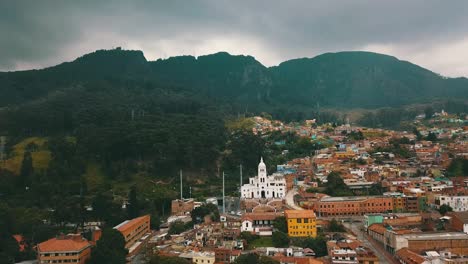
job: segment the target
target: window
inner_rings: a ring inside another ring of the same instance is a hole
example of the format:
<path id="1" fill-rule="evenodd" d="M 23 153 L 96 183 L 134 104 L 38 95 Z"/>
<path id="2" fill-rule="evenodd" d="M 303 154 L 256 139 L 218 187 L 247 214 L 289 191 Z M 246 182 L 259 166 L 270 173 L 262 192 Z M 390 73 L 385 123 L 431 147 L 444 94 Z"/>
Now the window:
<path id="1" fill-rule="evenodd" d="M 304 223 L 309 223 L 309 219 L 307 218 L 305 218 L 304 221 Z"/>
<path id="2" fill-rule="evenodd" d="M 300 218 L 298 218 L 297 221 L 297 223 L 302 223 L 302 219 Z"/>

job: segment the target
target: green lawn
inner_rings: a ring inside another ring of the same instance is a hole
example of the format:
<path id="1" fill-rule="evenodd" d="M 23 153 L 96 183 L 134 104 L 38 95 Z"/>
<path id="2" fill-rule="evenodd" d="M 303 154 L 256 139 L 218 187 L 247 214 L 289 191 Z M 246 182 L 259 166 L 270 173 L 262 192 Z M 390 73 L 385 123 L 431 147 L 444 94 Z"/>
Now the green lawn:
<path id="1" fill-rule="evenodd" d="M 272 237 L 261 237 L 255 240 L 250 243 L 249 244 L 249 249 L 252 249 L 260 247 L 273 247 L 273 244 Z"/>

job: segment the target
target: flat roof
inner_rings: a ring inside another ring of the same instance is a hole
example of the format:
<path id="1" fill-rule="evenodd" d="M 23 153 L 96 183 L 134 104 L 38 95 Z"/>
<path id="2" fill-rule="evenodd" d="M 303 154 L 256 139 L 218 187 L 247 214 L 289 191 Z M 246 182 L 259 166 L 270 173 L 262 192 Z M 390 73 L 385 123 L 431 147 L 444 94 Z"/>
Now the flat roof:
<path id="1" fill-rule="evenodd" d="M 387 198 L 389 197 L 381 196 L 352 196 L 350 197 L 325 197 L 320 200 L 320 201 L 325 202 L 330 202 L 347 201 L 360 201 L 365 200 L 371 198 Z"/>
<path id="2" fill-rule="evenodd" d="M 468 241 L 468 234 L 467 234 L 460 232 L 440 232 L 438 233 L 426 233 L 408 234 L 404 236 L 406 236 L 408 240 L 439 240 L 444 239 L 442 240 L 449 239 L 467 239 Z"/>

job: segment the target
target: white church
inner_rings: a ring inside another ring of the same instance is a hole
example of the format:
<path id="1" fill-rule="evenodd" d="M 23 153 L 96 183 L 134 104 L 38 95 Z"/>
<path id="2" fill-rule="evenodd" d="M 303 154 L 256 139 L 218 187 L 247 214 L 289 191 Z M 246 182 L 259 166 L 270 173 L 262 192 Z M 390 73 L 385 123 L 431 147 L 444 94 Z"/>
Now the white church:
<path id="1" fill-rule="evenodd" d="M 252 198 L 276 198 L 283 199 L 286 195 L 286 181 L 283 174 L 276 173 L 272 175 L 268 176 L 265 163 L 263 161 L 262 157 L 258 167 L 258 175 L 254 177 L 249 177 L 249 184 L 244 184 L 241 188 L 241 198 L 247 199 Z"/>

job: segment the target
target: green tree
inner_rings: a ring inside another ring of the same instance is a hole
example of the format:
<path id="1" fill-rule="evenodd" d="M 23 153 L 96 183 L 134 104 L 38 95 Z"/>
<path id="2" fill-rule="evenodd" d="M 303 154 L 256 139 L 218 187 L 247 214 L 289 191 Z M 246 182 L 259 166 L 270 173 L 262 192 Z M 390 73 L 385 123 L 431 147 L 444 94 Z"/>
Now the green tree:
<path id="1" fill-rule="evenodd" d="M 139 203 L 137 197 L 137 192 L 136 187 L 134 184 L 130 189 L 130 191 L 128 197 L 128 201 L 127 210 L 128 218 L 131 219 L 135 218 L 139 216 L 139 210 L 140 212 Z"/>
<path id="2" fill-rule="evenodd" d="M 255 240 L 259 238 L 259 236 L 257 235 L 255 235 L 247 231 L 243 231 L 242 233 L 241 231 L 241 238 L 247 241 L 247 243 L 250 243 Z"/>
<path id="3" fill-rule="evenodd" d="M 151 229 L 154 230 L 158 230 L 160 229 L 161 221 L 161 217 L 156 213 L 152 213 L 151 216 L 151 223 L 150 221 Z"/>
<path id="4" fill-rule="evenodd" d="M 427 138 L 426 136 L 426 140 L 434 142 L 438 140 L 437 135 L 435 133 L 431 132 L 429 132 Z"/>
<path id="5" fill-rule="evenodd" d="M 150 259 L 149 264 L 190 264 L 191 262 L 185 259 L 177 257 L 163 256 L 157 255 L 155 256 L 154 256 Z"/>
<path id="6" fill-rule="evenodd" d="M 344 232 L 346 231 L 343 225 L 337 221 L 337 220 L 333 218 L 330 222 L 329 225 L 328 230 L 331 232 Z"/>
<path id="7" fill-rule="evenodd" d="M 315 252 L 317 257 L 320 257 L 325 256 L 329 253 L 327 253 L 326 239 L 322 236 L 318 236 L 315 238 L 301 238 L 293 240 L 293 244 L 300 247 L 307 248 L 311 248 Z"/>
<path id="8" fill-rule="evenodd" d="M 191 212 L 192 222 L 196 223 L 200 223 L 204 221 L 204 217 L 208 215 L 210 215 L 212 220 L 215 221 L 219 221 L 220 216 L 218 207 L 215 205 L 211 203 L 206 203 L 194 209 Z"/>
<path id="9" fill-rule="evenodd" d="M 414 133 L 418 141 L 422 139 L 422 136 L 419 130 L 415 127 L 413 129 L 413 135 Z"/>
<path id="10" fill-rule="evenodd" d="M 276 247 L 285 247 L 289 246 L 289 239 L 287 235 L 287 234 L 284 233 L 279 231 L 274 231 L 272 235 L 273 245 Z"/>
<path id="11" fill-rule="evenodd" d="M 19 186 L 23 187 L 29 185 L 32 178 L 34 172 L 33 163 L 31 152 L 27 151 L 25 151 L 23 155 L 23 159 L 21 165 L 19 178 Z"/>
<path id="12" fill-rule="evenodd" d="M 108 228 L 103 230 L 102 235 L 96 246 L 92 251 L 91 257 L 88 264 L 126 264 L 126 256 L 128 252 L 125 248 L 125 239 L 119 231 L 115 229 Z"/>
<path id="13" fill-rule="evenodd" d="M 449 176 L 453 177 L 460 176 L 468 176 L 468 159 L 460 158 L 456 158 L 452 160 L 447 170 Z"/>
<path id="14" fill-rule="evenodd" d="M 444 215 L 448 212 L 452 212 L 453 210 L 454 209 L 450 206 L 446 204 L 444 204 L 440 206 L 438 210 L 441 215 Z"/>
<path id="15" fill-rule="evenodd" d="M 258 254 L 252 253 L 248 253 L 250 254 L 245 254 L 238 257 L 234 263 L 237 264 L 279 264 L 279 262 L 269 257 L 263 256 L 259 256 Z"/>
<path id="16" fill-rule="evenodd" d="M 425 119 L 429 119 L 432 118 L 433 114 L 434 116 L 434 109 L 430 106 L 429 106 L 425 108 L 424 111 L 425 115 Z"/>
<path id="17" fill-rule="evenodd" d="M 286 219 L 284 216 L 280 216 L 276 218 L 273 223 L 274 228 L 281 232 L 286 233 L 288 232 L 287 228 L 287 224 Z"/>
<path id="18" fill-rule="evenodd" d="M 0 263 L 5 263 L 11 264 L 17 262 L 14 260 L 18 260 L 19 252 L 19 247 L 17 242 L 13 237 L 12 235 L 7 233 L 8 232 L 0 231 L 1 232 L 0 237 Z"/>
<path id="19" fill-rule="evenodd" d="M 339 173 L 335 172 L 331 172 L 327 177 L 327 183 L 325 184 L 326 188 L 325 193 L 331 196 L 352 196 L 353 194 L 351 190 L 349 188 L 344 182 Z"/>
<path id="20" fill-rule="evenodd" d="M 169 234 L 178 234 L 183 233 L 183 232 L 192 228 L 193 228 L 193 222 L 183 223 L 185 222 L 180 221 L 176 221 L 172 223 L 171 224 L 168 231 Z"/>

